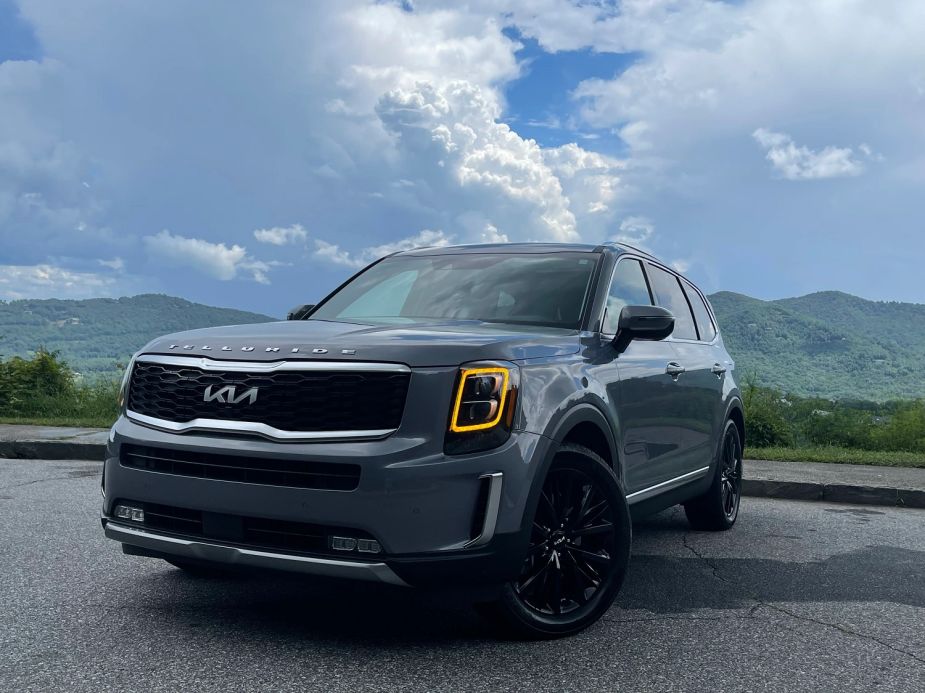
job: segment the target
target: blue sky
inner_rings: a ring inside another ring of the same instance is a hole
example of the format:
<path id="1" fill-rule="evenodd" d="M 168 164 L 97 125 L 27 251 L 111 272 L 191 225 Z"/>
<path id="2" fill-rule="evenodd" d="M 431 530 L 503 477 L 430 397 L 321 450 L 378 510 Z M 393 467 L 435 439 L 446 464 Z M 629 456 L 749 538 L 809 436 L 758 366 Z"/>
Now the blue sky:
<path id="1" fill-rule="evenodd" d="M 104 1 L 0 0 L 0 299 L 129 295 L 151 291 L 281 315 L 292 304 L 315 300 L 359 267 L 386 252 L 415 245 L 501 241 L 628 241 L 643 245 L 685 271 L 708 291 L 727 289 L 769 299 L 835 288 L 874 299 L 925 302 L 925 284 L 919 276 L 925 225 L 925 5 L 914 0 L 880 3 L 785 0 L 638 0 L 576 4 L 566 0 L 507 0 L 305 3 L 164 2 L 131 4 Z"/>

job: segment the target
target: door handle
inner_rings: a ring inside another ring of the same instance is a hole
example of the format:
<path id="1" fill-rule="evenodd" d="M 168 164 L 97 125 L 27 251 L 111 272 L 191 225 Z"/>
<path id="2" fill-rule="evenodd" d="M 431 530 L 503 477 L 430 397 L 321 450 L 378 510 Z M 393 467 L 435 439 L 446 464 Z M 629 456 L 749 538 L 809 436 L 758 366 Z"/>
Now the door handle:
<path id="1" fill-rule="evenodd" d="M 666 367 L 666 373 L 676 380 L 680 375 L 686 371 L 686 368 L 682 366 L 676 362 L 669 362 Z"/>
<path id="2" fill-rule="evenodd" d="M 723 366 L 719 363 L 715 363 L 712 368 L 712 373 L 718 376 L 722 376 L 727 370 L 727 368 Z"/>

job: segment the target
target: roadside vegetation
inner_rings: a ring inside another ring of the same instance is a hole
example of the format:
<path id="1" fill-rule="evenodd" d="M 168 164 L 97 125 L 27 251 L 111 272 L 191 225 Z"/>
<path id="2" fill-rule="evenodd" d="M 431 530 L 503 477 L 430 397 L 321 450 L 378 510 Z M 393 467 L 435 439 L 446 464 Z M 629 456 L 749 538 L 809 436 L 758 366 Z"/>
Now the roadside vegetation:
<path id="1" fill-rule="evenodd" d="M 925 467 L 925 400 L 908 400 L 879 403 L 857 400 L 837 400 L 792 396 L 757 384 L 753 378 L 747 378 L 742 388 L 746 409 L 747 458 L 916 467 Z M 105 427 L 112 425 L 118 414 L 117 398 L 119 382 L 116 376 L 80 377 L 55 353 L 41 348 L 29 359 L 14 357 L 0 361 L 0 423 Z"/>
<path id="2" fill-rule="evenodd" d="M 761 387 L 751 378 L 747 378 L 742 388 L 746 412 L 747 456 L 757 459 L 773 459 L 787 461 L 805 461 L 925 467 L 925 400 L 900 400 L 881 403 L 859 400 L 837 400 L 789 395 L 771 388 Z"/>
<path id="3" fill-rule="evenodd" d="M 111 426 L 117 417 L 118 377 L 110 376 L 86 380 L 76 375 L 72 369 L 53 352 L 40 348 L 31 359 L 13 357 L 0 362 L 0 422 L 9 423 L 103 427 Z"/>

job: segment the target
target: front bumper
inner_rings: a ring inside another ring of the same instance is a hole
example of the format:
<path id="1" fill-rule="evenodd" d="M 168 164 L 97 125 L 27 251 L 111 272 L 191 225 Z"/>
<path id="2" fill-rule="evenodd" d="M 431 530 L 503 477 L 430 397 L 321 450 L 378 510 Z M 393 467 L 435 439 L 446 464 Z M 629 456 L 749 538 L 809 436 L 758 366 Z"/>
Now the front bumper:
<path id="1" fill-rule="evenodd" d="M 113 429 L 105 463 L 103 521 L 108 537 L 147 552 L 194 560 L 399 584 L 421 585 L 439 582 L 500 582 L 515 576 L 528 538 L 521 524 L 537 460 L 541 459 L 549 440 L 531 433 L 516 433 L 498 449 L 467 456 L 444 456 L 441 442 L 399 433 L 380 441 L 328 443 L 278 443 L 245 437 L 180 434 L 154 430 L 121 417 Z M 311 555 L 204 536 L 194 536 L 129 525 L 112 516 L 115 503 L 120 500 L 173 506 L 211 513 L 349 528 L 372 535 L 383 547 L 380 555 Z M 359 487 L 352 491 L 319 490 L 190 477 L 132 468 L 120 464 L 120 447 L 125 443 L 179 450 L 362 465 Z M 499 496 L 485 508 L 481 535 L 473 536 L 473 520 L 483 479 L 500 475 Z"/>
<path id="2" fill-rule="evenodd" d="M 402 586 L 408 585 L 383 562 L 363 562 L 317 557 L 286 554 L 220 544 L 209 541 L 180 538 L 127 526 L 108 520 L 104 525 L 105 537 L 142 549 L 146 553 L 238 567 L 276 569 L 328 577 L 373 581 Z"/>

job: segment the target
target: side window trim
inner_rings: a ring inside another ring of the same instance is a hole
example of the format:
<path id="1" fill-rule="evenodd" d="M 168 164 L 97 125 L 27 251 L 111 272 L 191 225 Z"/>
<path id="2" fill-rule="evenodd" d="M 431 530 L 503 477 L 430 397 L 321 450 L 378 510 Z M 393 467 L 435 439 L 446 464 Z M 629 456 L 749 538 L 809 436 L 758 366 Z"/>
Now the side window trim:
<path id="1" fill-rule="evenodd" d="M 619 255 L 611 270 L 604 295 L 604 301 L 598 319 L 599 330 L 601 335 L 611 336 L 616 334 L 603 331 L 607 314 L 607 299 L 615 277 L 618 265 L 625 260 L 632 260 L 638 262 L 645 281 L 651 305 L 657 305 L 653 289 L 647 271 L 647 262 L 645 258 L 627 253 Z"/>
<path id="2" fill-rule="evenodd" d="M 693 300 L 689 294 L 692 290 L 703 305 L 711 327 L 713 331 L 713 335 L 711 339 L 707 340 L 700 334 L 700 327 L 697 321 L 696 313 L 691 305 L 692 312 L 694 312 L 695 324 L 699 337 L 700 342 L 711 345 L 715 343 L 719 334 L 717 323 L 712 307 L 701 290 L 686 278 L 681 277 L 681 284 L 690 305 Z"/>
<path id="3" fill-rule="evenodd" d="M 703 342 L 703 336 L 700 332 L 700 327 L 697 321 L 693 305 L 690 297 L 686 289 L 685 283 L 680 276 L 676 274 L 675 278 L 679 286 L 687 304 L 693 320 L 695 333 L 698 338 L 694 341 Z"/>
<path id="4" fill-rule="evenodd" d="M 650 265 L 655 268 L 664 271 L 675 279 L 688 308 L 695 333 L 697 336 L 696 340 L 682 337 L 677 337 L 673 334 L 666 339 L 673 341 L 689 342 L 701 343 L 699 329 L 691 303 L 684 286 L 681 276 L 674 270 L 650 258 L 646 258 L 643 264 L 645 268 Z M 650 292 L 654 306 L 659 304 L 651 287 L 651 283 L 648 278 L 648 274 L 646 273 L 647 282 L 650 286 Z"/>

